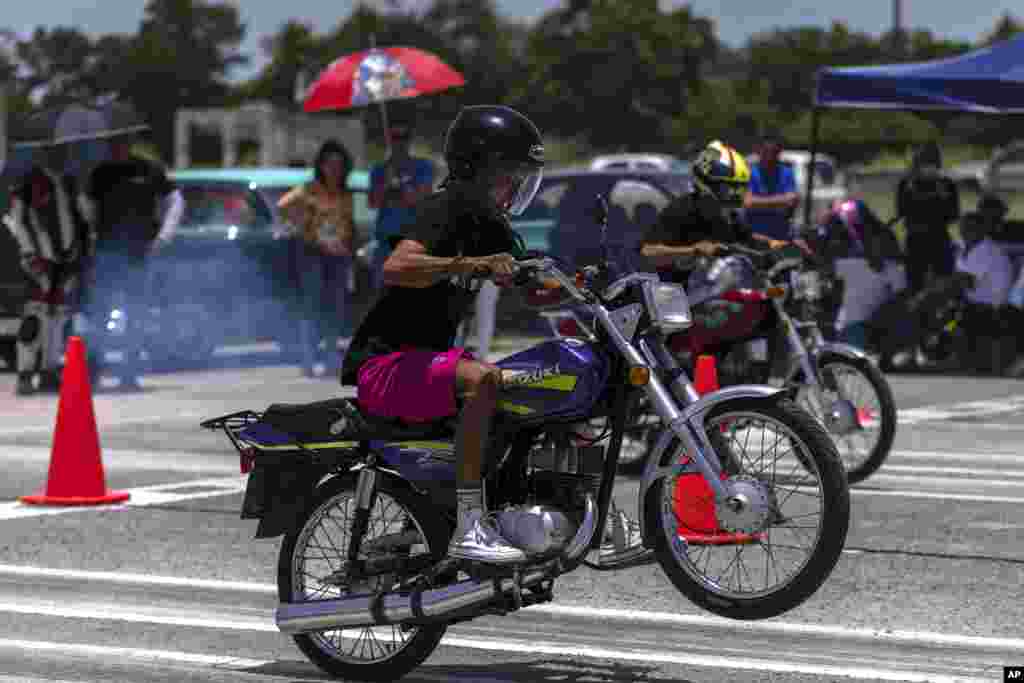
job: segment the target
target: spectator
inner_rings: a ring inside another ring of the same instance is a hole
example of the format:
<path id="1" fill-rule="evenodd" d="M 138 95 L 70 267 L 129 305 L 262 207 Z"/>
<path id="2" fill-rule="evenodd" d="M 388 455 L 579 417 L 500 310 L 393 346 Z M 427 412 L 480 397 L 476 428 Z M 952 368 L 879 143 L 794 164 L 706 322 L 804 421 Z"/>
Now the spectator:
<path id="1" fill-rule="evenodd" d="M 124 136 L 110 142 L 110 159 L 97 164 L 89 174 L 80 198 L 80 208 L 93 227 L 96 235 L 95 253 L 87 280 L 86 313 L 90 323 L 89 334 L 93 373 L 97 372 L 104 355 L 101 348 L 103 324 L 116 299 L 123 308 L 127 324 L 123 336 L 123 357 L 117 368 L 121 389 L 137 389 L 141 347 L 139 328 L 142 312 L 149 301 L 149 256 L 172 239 L 184 210 L 184 201 L 180 192 L 175 189 L 162 168 L 154 163 L 132 154 L 130 140 Z"/>
<path id="2" fill-rule="evenodd" d="M 3 219 L 19 247 L 23 272 L 30 286 L 27 299 L 24 303 L 16 347 L 18 377 L 15 390 L 17 395 L 27 395 L 35 392 L 34 378 L 38 373 L 40 390 L 56 390 L 59 386 L 59 368 L 64 347 L 65 332 L 80 279 L 80 266 L 90 244 L 82 220 L 75 208 L 72 187 L 43 166 L 35 166 L 21 185 L 15 189 L 11 207 Z"/>
<path id="3" fill-rule="evenodd" d="M 777 131 L 770 131 L 764 135 L 758 149 L 758 162 L 752 165 L 750 186 L 743 203 L 746 214 L 746 219 L 754 234 L 759 234 L 775 240 L 788 241 L 793 239 L 791 222 L 800 201 L 793 168 L 778 161 L 785 145 L 781 136 Z"/>
<path id="4" fill-rule="evenodd" d="M 959 194 L 953 181 L 943 175 L 941 169 L 942 162 L 940 150 L 935 142 L 928 142 L 916 153 L 909 172 L 898 184 L 896 200 L 897 215 L 903 218 L 906 228 L 906 239 L 905 246 L 909 283 L 912 292 L 920 292 L 928 282 L 930 274 L 934 277 L 943 277 L 951 275 L 954 269 L 954 252 L 948 229 L 949 224 L 958 219 L 960 212 Z"/>
<path id="5" fill-rule="evenodd" d="M 968 347 L 963 350 L 970 354 L 966 360 L 976 369 L 986 371 L 1002 366 L 1001 360 L 992 358 L 996 340 L 1008 335 L 1001 320 L 1004 307 L 1008 304 L 1015 273 L 1009 256 L 989 235 L 989 226 L 979 213 L 973 212 L 962 217 L 960 226 L 965 246 L 956 261 L 956 272 L 965 276 L 967 306 L 964 313 L 965 341 Z"/>
<path id="6" fill-rule="evenodd" d="M 391 151 L 389 158 L 371 169 L 369 206 L 378 210 L 374 237 L 376 241 L 372 253 L 373 289 L 378 292 L 382 286 L 381 269 L 392 248 L 391 239 L 397 237 L 413 217 L 413 208 L 419 200 L 432 191 L 435 172 L 433 163 L 428 159 L 413 157 L 409 151 L 414 130 L 411 122 L 393 122 L 386 131 Z"/>
<path id="7" fill-rule="evenodd" d="M 1010 289 L 1013 283 L 1014 275 L 1011 261 L 1003 249 L 989 236 L 987 224 L 980 214 L 973 212 L 965 215 L 960 222 L 961 231 L 964 241 L 964 247 L 956 261 L 956 272 L 970 275 L 970 286 L 966 293 L 967 301 L 973 304 L 998 307 L 1007 304 Z"/>
<path id="8" fill-rule="evenodd" d="M 312 182 L 294 188 L 279 200 L 278 207 L 299 232 L 296 254 L 303 317 L 300 323 L 300 338 L 303 376 L 316 377 L 320 364 L 325 364 L 319 354 L 319 344 L 325 336 L 329 362 L 340 367 L 340 358 L 337 353 L 337 342 L 342 333 L 349 310 L 348 276 L 352 263 L 354 229 L 352 193 L 347 189 L 347 180 L 354 164 L 347 150 L 337 140 L 328 140 L 319 149 L 314 165 L 314 178 Z"/>
<path id="9" fill-rule="evenodd" d="M 885 236 L 888 230 L 862 200 L 848 199 L 836 202 L 824 223 L 828 253 L 837 276 L 843 281 L 843 296 L 835 324 L 841 341 L 863 349 L 867 346 L 868 324 L 884 304 L 907 287 L 905 268 L 899 256 Z"/>

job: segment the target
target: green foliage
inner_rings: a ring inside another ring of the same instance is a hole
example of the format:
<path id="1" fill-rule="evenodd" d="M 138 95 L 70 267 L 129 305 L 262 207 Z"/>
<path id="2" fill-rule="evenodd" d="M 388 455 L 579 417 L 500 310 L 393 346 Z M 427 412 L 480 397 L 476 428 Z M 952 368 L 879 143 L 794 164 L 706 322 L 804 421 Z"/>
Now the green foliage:
<path id="1" fill-rule="evenodd" d="M 728 49 L 717 41 L 713 23 L 688 4 L 668 10 L 657 0 L 565 0 L 528 26 L 500 17 L 492 0 L 435 0 L 418 12 L 401 9 L 403 2 L 359 3 L 349 16 L 319 33 L 314 24 L 292 19 L 260 43 L 268 62 L 254 78 L 241 84 L 231 83 L 232 69 L 248 60 L 238 50 L 246 34 L 237 3 L 224 0 L 149 0 L 136 34 L 90 37 L 74 27 L 39 28 L 27 39 L 0 30 L 0 78 L 8 82 L 8 109 L 17 116 L 36 107 L 114 91 L 134 103 L 154 127 L 154 143 L 166 159 L 171 155 L 174 113 L 180 108 L 236 105 L 255 98 L 292 108 L 298 74 L 313 78 L 337 57 L 377 45 L 407 45 L 433 53 L 466 76 L 466 86 L 444 93 L 388 106 L 394 116 L 414 115 L 419 121 L 419 141 L 437 155 L 446 127 L 462 105 L 501 102 L 529 112 L 551 141 L 548 154 L 563 164 L 595 152 L 650 149 L 682 154 L 711 138 L 721 138 L 747 150 L 766 127 L 780 127 L 796 147 L 808 144 L 815 73 L 822 67 L 942 58 L 1019 35 L 1024 25 L 1008 13 L 971 45 L 922 30 L 876 36 L 850 30 L 845 24 L 780 28 L 753 36 L 742 49 Z M 1018 135 L 1021 118 L 956 117 L 867 111 L 831 111 L 821 120 L 824 148 L 848 163 L 869 161 L 865 149 L 893 159 L 926 139 L 960 140 L 982 149 Z M 370 107 L 347 114 L 364 118 L 372 144 L 378 143 L 379 111 Z"/>

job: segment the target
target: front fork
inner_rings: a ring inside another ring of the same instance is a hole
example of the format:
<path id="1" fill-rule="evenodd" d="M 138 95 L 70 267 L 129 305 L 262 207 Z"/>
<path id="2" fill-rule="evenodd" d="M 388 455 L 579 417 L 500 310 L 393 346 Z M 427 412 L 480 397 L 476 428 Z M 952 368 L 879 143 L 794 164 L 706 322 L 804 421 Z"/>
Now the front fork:
<path id="1" fill-rule="evenodd" d="M 721 481 L 722 464 L 703 427 L 703 416 L 685 409 L 701 399 L 685 370 L 665 346 L 662 336 L 648 336 L 639 340 L 638 347 L 650 366 L 663 368 L 668 382 L 667 388 L 672 400 L 683 406 L 685 411 L 667 423 L 669 430 L 661 435 L 663 440 L 675 434 L 693 455 L 691 459 L 715 494 L 716 499 L 722 499 L 729 495 L 728 487 Z M 658 391 L 665 391 L 659 381 L 647 390 L 654 395 L 650 397 L 655 401 Z M 653 450 L 660 453 L 662 449 Z"/>
<path id="2" fill-rule="evenodd" d="M 786 355 L 786 369 L 783 379 L 783 386 L 791 384 L 798 373 L 802 373 L 804 380 L 803 384 L 808 391 L 808 398 L 817 414 L 824 415 L 825 401 L 822 379 L 818 371 L 815 355 L 807 346 L 797 330 L 797 324 L 786 311 L 780 300 L 773 298 L 773 304 L 776 314 L 776 318 L 779 322 L 780 334 L 787 350 Z"/>

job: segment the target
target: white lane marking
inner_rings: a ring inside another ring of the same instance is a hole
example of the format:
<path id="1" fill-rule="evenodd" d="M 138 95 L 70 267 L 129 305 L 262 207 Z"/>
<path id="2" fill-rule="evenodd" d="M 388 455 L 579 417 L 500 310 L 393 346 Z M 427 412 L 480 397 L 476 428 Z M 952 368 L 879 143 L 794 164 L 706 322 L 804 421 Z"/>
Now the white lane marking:
<path id="1" fill-rule="evenodd" d="M 931 467 L 916 465 L 896 465 L 886 462 L 880 473 L 902 472 L 915 473 L 934 473 L 944 475 L 970 475 L 1006 478 L 1024 478 L 1024 468 L 1016 471 L 1005 469 L 993 469 L 966 467 Z M 980 481 L 973 479 L 954 477 L 957 481 L 969 482 Z M 873 478 L 879 475 L 872 475 Z"/>
<path id="2" fill-rule="evenodd" d="M 235 657 L 146 649 L 102 646 L 79 643 L 16 640 L 12 639 L 0 639 L 0 648 L 25 650 L 33 652 L 55 652 L 61 654 L 75 654 L 137 659 L 159 662 L 164 661 L 211 666 L 219 668 L 244 669 L 266 666 L 274 662 L 267 660 L 258 660 Z"/>
<path id="3" fill-rule="evenodd" d="M 597 620 L 635 621 L 659 624 L 693 626 L 708 626 L 755 632 L 769 631 L 786 634 L 820 635 L 874 641 L 889 641 L 931 645 L 953 645 L 979 649 L 993 649 L 1024 653 L 1024 639 L 959 635 L 919 631 L 889 631 L 776 621 L 736 621 L 708 615 L 691 615 L 560 604 L 543 604 L 524 608 L 529 611 Z M 174 577 L 133 573 L 70 570 L 29 566 L 0 564 L 0 575 L 57 578 L 72 581 L 92 581 L 126 585 L 144 585 L 207 589 L 224 592 L 242 592 L 277 595 L 277 588 L 274 584 Z M 254 620 L 234 622 L 205 620 L 204 623 L 221 623 L 255 624 L 254 630 L 278 631 L 272 624 Z M 24 603 L 0 603 L 0 611 L 6 611 L 9 606 L 25 613 L 35 613 L 36 606 L 29 607 Z M 95 611 L 79 610 L 89 617 L 98 618 Z M 52 609 L 75 609 L 53 604 Z"/>
<path id="4" fill-rule="evenodd" d="M 90 506 L 51 506 L 27 505 L 17 501 L 0 503 L 0 521 L 14 519 L 62 514 L 118 510 L 124 510 L 135 507 L 141 507 L 236 494 L 245 490 L 247 476 L 241 476 L 213 479 L 204 479 L 124 489 L 130 494 L 130 499 L 121 504 Z M 175 489 L 203 489 L 196 491 L 175 491 Z"/>
<path id="5" fill-rule="evenodd" d="M 105 428 L 112 428 L 125 425 L 148 423 L 167 423 L 172 421 L 201 419 L 199 413 L 172 413 L 157 415 L 151 415 L 119 418 L 108 418 L 100 414 L 96 415 L 97 426 L 100 433 Z M 47 420 L 47 424 L 25 425 L 26 426 L 0 428 L 0 436 L 18 436 L 30 433 L 51 432 L 55 429 L 55 417 Z"/>
<path id="6" fill-rule="evenodd" d="M 240 472 L 237 458 L 232 452 L 218 453 L 186 451 L 142 450 L 110 448 L 102 448 L 101 455 L 105 471 L 109 472 L 115 469 L 123 469 L 127 471 L 147 471 L 178 472 L 196 474 L 228 474 Z M 45 463 L 50 461 L 52 453 L 51 447 L 35 446 L 0 446 L 0 459 L 20 463 Z"/>
<path id="7" fill-rule="evenodd" d="M 626 651 L 586 646 L 566 645 L 538 642 L 526 642 L 498 639 L 480 639 L 444 636 L 441 644 L 470 649 L 602 659 L 609 659 L 625 661 L 650 662 L 705 667 L 792 673 L 892 681 L 903 681 L 926 683 L 982 683 L 988 679 L 915 672 L 880 668 L 809 664 L 752 658 L 702 655 L 681 655 L 669 654 L 658 651 Z"/>
<path id="8" fill-rule="evenodd" d="M 940 491 L 916 491 L 860 488 L 856 486 L 850 489 L 851 494 L 862 495 L 895 496 L 907 498 L 932 499 L 951 501 L 1019 504 L 1024 503 L 1024 497 L 1006 496 L 997 496 L 978 494 L 959 494 Z"/>
<path id="9" fill-rule="evenodd" d="M 978 462 L 1016 464 L 1024 465 L 1024 452 L 1018 453 L 979 453 L 952 449 L 947 451 L 892 450 L 890 454 L 892 460 L 910 459 L 915 460 L 953 460 L 965 463 Z"/>
<path id="10" fill-rule="evenodd" d="M 442 645 L 480 650 L 628 661 L 638 661 L 747 670 L 764 670 L 783 673 L 799 673 L 879 680 L 936 683 L 978 681 L 982 679 L 869 667 L 815 664 L 753 658 L 700 655 L 678 655 L 655 651 L 634 651 L 555 643 L 455 636 L 444 636 Z M 84 653 L 95 655 L 156 661 L 173 661 L 233 669 L 256 668 L 273 662 L 240 658 L 89 645 L 0 639 L 0 647 L 24 649 L 36 652 Z M 256 621 L 229 622 L 183 618 L 179 620 L 148 621 L 155 623 L 222 629 L 258 631 L 277 631 L 276 627 Z M 96 612 L 72 614 L 75 610 L 56 607 L 47 615 L 96 619 Z M 118 611 L 104 611 L 100 618 L 134 621 Z"/>
<path id="11" fill-rule="evenodd" d="M 871 482 L 886 480 L 896 482 L 911 482 L 921 484 L 955 484 L 959 485 L 968 484 L 986 487 L 1012 487 L 1019 488 L 1024 492 L 1024 482 L 989 479 L 968 479 L 964 477 L 940 477 L 887 474 L 884 464 L 882 469 L 870 477 Z"/>
<path id="12" fill-rule="evenodd" d="M 918 408 L 908 409 L 898 409 L 898 423 L 902 425 L 918 424 L 922 422 L 941 421 L 953 418 L 978 417 L 1009 413 L 1024 409 L 1024 395 L 1014 395 L 998 399 L 989 399 L 942 405 L 923 406 Z"/>

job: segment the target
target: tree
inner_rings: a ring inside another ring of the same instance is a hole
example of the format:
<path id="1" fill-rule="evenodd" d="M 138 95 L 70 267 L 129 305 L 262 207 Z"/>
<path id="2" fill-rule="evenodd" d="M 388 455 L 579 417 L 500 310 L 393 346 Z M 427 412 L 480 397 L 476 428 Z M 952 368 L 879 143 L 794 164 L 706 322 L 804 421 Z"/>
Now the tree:
<path id="1" fill-rule="evenodd" d="M 289 21 L 280 28 L 277 33 L 264 39 L 261 44 L 265 52 L 270 59 L 259 75 L 242 88 L 246 96 L 270 101 L 279 106 L 289 107 L 294 106 L 295 83 L 301 71 L 310 76 L 315 62 L 319 60 L 319 44 L 320 38 L 315 35 L 310 25 L 296 21 Z"/>
<path id="2" fill-rule="evenodd" d="M 629 4 L 612 0 L 590 0 L 570 3 L 567 9 L 550 12 L 540 20 L 528 40 L 529 76 L 518 90 L 517 99 L 541 121 L 543 129 L 564 135 L 585 135 L 594 146 L 622 145 L 643 146 L 662 144 L 672 133 L 665 123 L 685 114 L 690 96 L 700 92 L 702 72 L 715 56 L 717 47 L 711 22 L 692 13 L 689 6 L 663 13 L 655 0 L 638 0 Z"/>
<path id="3" fill-rule="evenodd" d="M 813 26 L 780 29 L 753 37 L 748 43 L 747 56 L 749 61 L 748 86 L 753 87 L 753 82 L 760 82 L 767 102 L 790 121 L 811 106 L 816 73 L 821 67 L 832 66 L 868 64 L 878 61 L 882 54 L 878 43 L 866 34 L 851 32 L 842 22 L 834 22 L 828 30 Z"/>
<path id="4" fill-rule="evenodd" d="M 126 48 L 123 61 L 109 70 L 108 75 L 112 81 L 122 84 L 117 90 L 130 100 L 152 125 L 155 142 L 163 155 L 168 158 L 172 150 L 175 112 L 181 107 L 214 107 L 223 103 L 230 90 L 228 76 L 232 68 L 249 61 L 237 51 L 245 35 L 245 26 L 241 23 L 237 6 L 229 3 L 218 4 L 201 0 L 149 0 L 139 32 Z"/>
<path id="5" fill-rule="evenodd" d="M 1012 38 L 1024 32 L 1024 23 L 1018 20 L 1006 11 L 1000 18 L 990 32 L 984 35 L 980 41 L 980 45 L 985 46 Z"/>
<path id="6" fill-rule="evenodd" d="M 88 96 L 92 92 L 84 74 L 93 57 L 93 45 L 89 37 L 72 27 L 56 27 L 50 30 L 40 27 L 35 30 L 29 39 L 16 42 L 15 51 L 16 60 L 27 74 L 20 82 L 22 93 L 39 99 L 43 105 L 58 103 L 68 99 Z"/>

